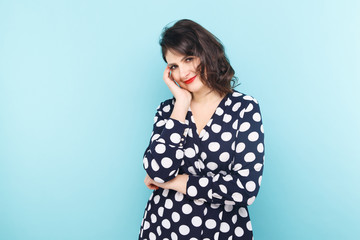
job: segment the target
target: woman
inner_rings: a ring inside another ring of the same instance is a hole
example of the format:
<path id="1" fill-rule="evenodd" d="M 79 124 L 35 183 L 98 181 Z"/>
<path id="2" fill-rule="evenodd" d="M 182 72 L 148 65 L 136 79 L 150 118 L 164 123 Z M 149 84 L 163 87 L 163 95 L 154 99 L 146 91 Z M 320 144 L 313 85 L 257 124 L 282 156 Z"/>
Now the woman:
<path id="1" fill-rule="evenodd" d="M 160 41 L 163 58 L 168 64 L 162 76 L 174 97 L 162 102 L 157 109 L 150 142 L 144 154 L 143 165 L 147 173 L 144 182 L 148 188 L 154 190 L 146 206 L 138 239 L 252 239 L 252 229 L 247 206 L 253 203 L 261 184 L 264 155 L 264 137 L 261 117 L 258 102 L 252 97 L 234 90 L 235 77 L 234 72 L 225 55 L 223 46 L 217 38 L 197 23 L 187 19 L 176 22 L 171 28 L 165 28 Z"/>

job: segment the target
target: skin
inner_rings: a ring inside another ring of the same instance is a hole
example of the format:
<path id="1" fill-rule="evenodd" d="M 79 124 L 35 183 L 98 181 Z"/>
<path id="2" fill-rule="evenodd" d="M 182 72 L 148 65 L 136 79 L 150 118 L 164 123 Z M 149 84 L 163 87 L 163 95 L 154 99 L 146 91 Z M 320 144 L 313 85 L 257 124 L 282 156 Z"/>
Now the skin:
<path id="1" fill-rule="evenodd" d="M 164 81 L 172 93 L 176 100 L 172 114 L 170 117 L 184 123 L 189 106 L 193 109 L 203 109 L 207 104 L 219 101 L 222 97 L 202 83 L 199 75 L 196 71 L 196 67 L 201 63 L 199 57 L 193 56 L 186 56 L 170 50 L 166 53 L 165 57 L 168 64 L 164 71 L 163 78 Z M 147 175 L 144 180 L 145 185 L 151 190 L 155 190 L 159 188 L 170 189 L 186 194 L 186 190 L 188 178 L 188 174 L 179 174 L 173 179 L 164 183 L 160 183 L 156 182 Z M 186 85 L 185 81 L 195 76 L 196 74 L 196 79 L 191 83 Z M 179 85 L 179 86 L 174 82 L 176 81 Z M 171 70 L 171 76 L 169 75 Z"/>

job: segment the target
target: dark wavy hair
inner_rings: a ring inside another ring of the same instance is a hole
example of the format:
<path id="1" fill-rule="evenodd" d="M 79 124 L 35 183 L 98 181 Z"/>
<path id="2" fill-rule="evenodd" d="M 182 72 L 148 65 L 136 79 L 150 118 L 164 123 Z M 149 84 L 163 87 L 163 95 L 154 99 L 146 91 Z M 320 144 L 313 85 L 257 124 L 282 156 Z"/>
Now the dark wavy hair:
<path id="1" fill-rule="evenodd" d="M 238 78 L 234 76 L 235 72 L 230 64 L 228 59 L 225 53 L 224 48 L 220 40 L 210 32 L 194 21 L 187 19 L 183 19 L 178 21 L 171 27 L 166 26 L 163 30 L 159 43 L 161 46 L 162 56 L 165 62 L 167 62 L 165 56 L 168 50 L 171 50 L 186 56 L 196 56 L 200 58 L 200 63 L 197 69 L 198 74 L 200 74 L 203 83 L 211 89 L 216 91 L 221 95 L 229 93 L 233 91 L 232 89 L 239 85 L 237 82 Z"/>

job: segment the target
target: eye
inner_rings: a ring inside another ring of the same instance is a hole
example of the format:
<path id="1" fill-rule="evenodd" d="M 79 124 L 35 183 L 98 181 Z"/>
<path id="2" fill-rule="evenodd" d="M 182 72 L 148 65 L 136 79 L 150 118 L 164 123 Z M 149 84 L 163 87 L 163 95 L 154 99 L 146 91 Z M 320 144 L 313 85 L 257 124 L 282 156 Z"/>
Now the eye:
<path id="1" fill-rule="evenodd" d="M 171 67 L 170 65 L 170 70 L 175 70 L 176 69 L 176 65 L 172 65 Z"/>
<path id="2" fill-rule="evenodd" d="M 184 60 L 187 62 L 189 62 L 193 60 L 193 57 L 189 57 Z"/>

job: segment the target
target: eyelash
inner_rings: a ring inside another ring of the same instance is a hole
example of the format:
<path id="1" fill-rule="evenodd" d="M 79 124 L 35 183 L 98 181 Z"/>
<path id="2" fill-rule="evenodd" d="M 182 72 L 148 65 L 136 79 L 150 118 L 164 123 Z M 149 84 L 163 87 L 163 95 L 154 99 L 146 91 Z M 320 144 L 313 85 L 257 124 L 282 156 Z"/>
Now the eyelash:
<path id="1" fill-rule="evenodd" d="M 187 62 L 191 62 L 193 59 L 193 57 L 189 57 L 184 60 Z M 172 65 L 170 68 L 170 70 L 174 70 L 177 66 L 176 65 Z"/>

